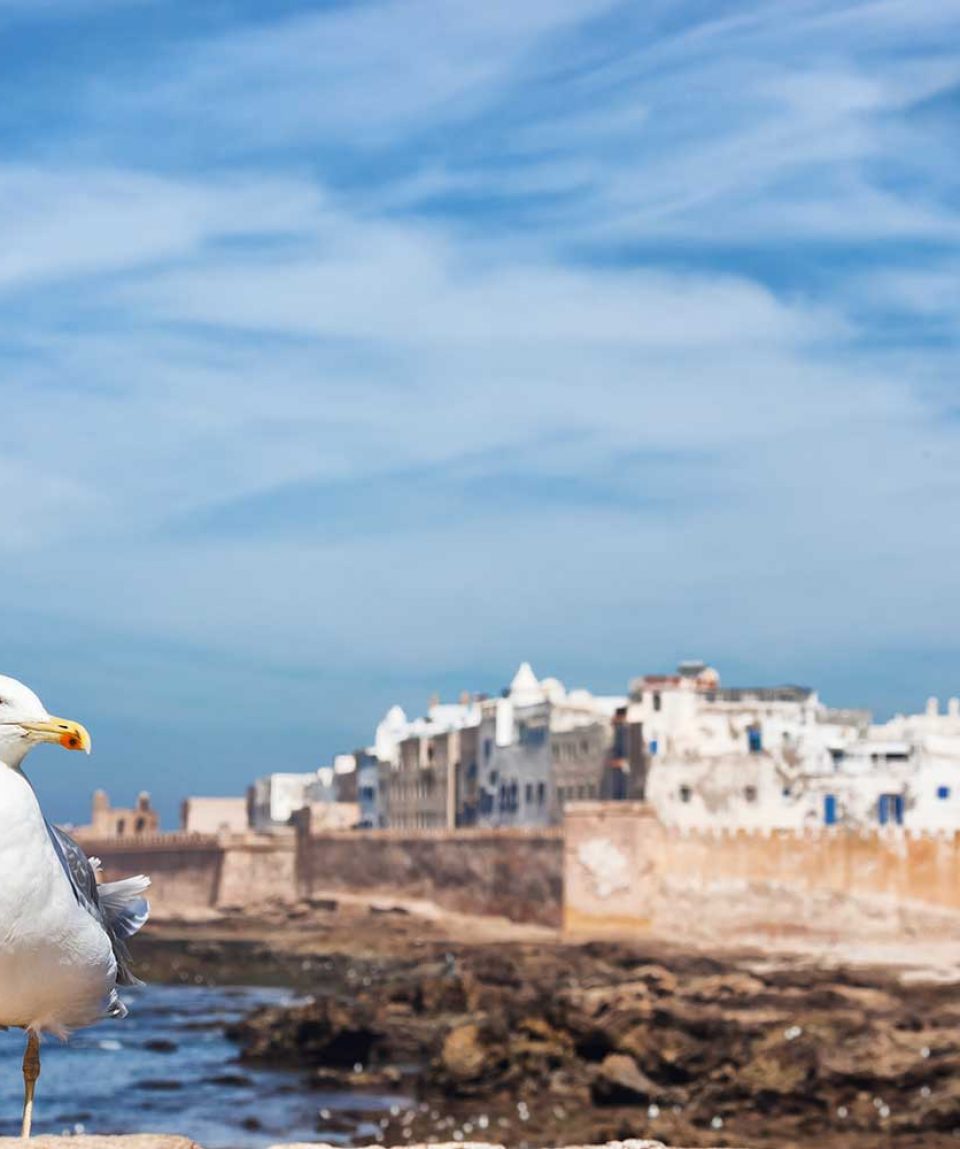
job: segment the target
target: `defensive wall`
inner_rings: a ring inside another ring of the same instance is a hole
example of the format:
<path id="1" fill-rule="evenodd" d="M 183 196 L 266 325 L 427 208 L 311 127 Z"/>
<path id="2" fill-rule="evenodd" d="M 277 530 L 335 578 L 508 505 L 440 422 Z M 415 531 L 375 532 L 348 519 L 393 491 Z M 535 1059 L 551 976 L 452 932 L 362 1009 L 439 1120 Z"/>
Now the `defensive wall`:
<path id="1" fill-rule="evenodd" d="M 733 942 L 759 937 L 820 937 L 826 940 L 849 941 L 938 936 L 960 938 L 960 836 L 911 835 L 896 827 L 866 832 L 829 828 L 806 833 L 739 831 L 726 832 L 682 831 L 665 827 L 644 803 L 579 803 L 569 808 L 565 823 L 564 928 L 572 936 L 632 935 L 647 933 L 684 940 Z"/>
<path id="2" fill-rule="evenodd" d="M 559 926 L 562 915 L 563 838 L 560 828 L 532 830 L 501 829 L 495 830 L 464 829 L 457 831 L 396 831 L 384 830 L 313 835 L 302 834 L 298 862 L 299 891 L 302 897 L 324 891 L 381 891 L 432 900 L 445 908 L 468 913 L 505 916 L 516 920 Z"/>
<path id="3" fill-rule="evenodd" d="M 667 829 L 642 802 L 587 802 L 569 806 L 563 830 L 356 831 L 312 833 L 307 817 L 276 834 L 159 835 L 126 839 L 82 839 L 87 852 L 101 856 L 106 879 L 142 872 L 151 875 L 154 912 L 161 917 L 349 892 L 368 892 L 431 900 L 449 909 L 563 926 L 573 936 L 653 934 L 677 939 L 732 942 L 756 936 L 816 935 L 846 941 L 938 935 L 960 938 L 960 835 L 913 836 L 895 828 L 866 833 L 833 828 L 807 834 L 742 832 L 710 833 Z"/>
<path id="4" fill-rule="evenodd" d="M 301 822 L 296 828 L 271 835 L 205 835 L 175 834 L 99 840 L 82 835 L 85 850 L 101 858 L 106 881 L 143 871 L 152 878 L 151 902 L 156 916 L 169 917 L 215 908 L 250 907 L 273 901 L 289 902 L 339 891 L 372 892 L 428 899 L 451 910 L 559 925 L 562 917 L 562 834 L 561 830 L 353 831 L 314 834 Z"/>

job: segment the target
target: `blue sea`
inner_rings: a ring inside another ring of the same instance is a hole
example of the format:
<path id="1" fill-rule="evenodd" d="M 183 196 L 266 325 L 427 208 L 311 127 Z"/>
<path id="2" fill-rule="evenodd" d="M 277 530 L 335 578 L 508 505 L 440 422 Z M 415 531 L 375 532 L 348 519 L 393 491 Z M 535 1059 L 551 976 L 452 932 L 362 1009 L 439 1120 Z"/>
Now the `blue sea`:
<path id="1" fill-rule="evenodd" d="M 379 1120 L 392 1109 L 406 1108 L 409 1102 L 400 1096 L 318 1092 L 307 1089 L 298 1071 L 252 1068 L 237 1061 L 237 1047 L 224 1036 L 223 1027 L 258 1006 L 294 1000 L 290 992 L 276 989 L 147 986 L 122 993 L 131 1013 L 124 1020 L 108 1020 L 74 1034 L 66 1045 L 48 1036 L 42 1046 L 42 1073 L 37 1087 L 34 1133 L 104 1133 L 169 1132 L 190 1136 L 207 1149 L 260 1149 L 280 1141 L 351 1142 L 357 1135 L 376 1135 Z M 0 1134 L 19 1134 L 22 1102 L 21 1063 L 24 1045 L 23 1031 L 0 1032 Z"/>

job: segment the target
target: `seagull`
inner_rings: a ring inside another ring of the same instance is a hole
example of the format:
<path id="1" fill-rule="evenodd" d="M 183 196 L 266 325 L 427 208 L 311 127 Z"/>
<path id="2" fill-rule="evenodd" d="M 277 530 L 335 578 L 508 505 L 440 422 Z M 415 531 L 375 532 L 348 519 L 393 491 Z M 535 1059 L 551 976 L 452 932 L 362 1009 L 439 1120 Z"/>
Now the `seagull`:
<path id="1" fill-rule="evenodd" d="M 40 1035 L 45 1031 L 65 1039 L 72 1029 L 91 1024 L 104 1016 L 123 1017 L 127 1012 L 116 987 L 141 984 L 133 975 L 125 942 L 146 922 L 149 910 L 144 893 L 150 882 L 144 875 L 98 885 L 99 860 L 89 859 L 71 836 L 45 819 L 35 793 L 21 767 L 25 756 L 39 743 L 55 743 L 70 750 L 90 752 L 91 738 L 82 724 L 49 715 L 34 691 L 12 678 L 0 675 L 0 990 L 0 1028 L 24 1028 L 27 1038 L 23 1062 L 24 1100 L 21 1137 L 30 1136 L 35 1087 L 40 1071 Z"/>

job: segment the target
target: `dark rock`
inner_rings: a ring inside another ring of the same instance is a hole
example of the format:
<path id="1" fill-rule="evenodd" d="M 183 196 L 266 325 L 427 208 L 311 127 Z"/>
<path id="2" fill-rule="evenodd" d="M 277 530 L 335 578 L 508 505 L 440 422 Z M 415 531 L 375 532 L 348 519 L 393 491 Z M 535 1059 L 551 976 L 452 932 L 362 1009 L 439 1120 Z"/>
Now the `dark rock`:
<path id="1" fill-rule="evenodd" d="M 599 1105 L 622 1105 L 647 1104 L 655 1099 L 659 1092 L 658 1087 L 641 1072 L 633 1058 L 625 1054 L 609 1054 L 595 1072 L 591 1094 L 595 1103 Z"/>

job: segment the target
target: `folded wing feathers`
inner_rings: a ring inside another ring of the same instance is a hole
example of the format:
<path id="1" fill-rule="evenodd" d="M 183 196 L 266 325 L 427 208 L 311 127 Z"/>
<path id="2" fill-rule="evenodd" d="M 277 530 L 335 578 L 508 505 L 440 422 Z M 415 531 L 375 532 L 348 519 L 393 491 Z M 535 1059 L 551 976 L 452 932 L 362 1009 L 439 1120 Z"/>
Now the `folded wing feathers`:
<path id="1" fill-rule="evenodd" d="M 150 879 L 143 875 L 102 883 L 97 887 L 101 910 L 114 936 L 120 939 L 126 939 L 138 932 L 147 921 L 149 914 L 149 904 L 143 895 L 150 885 Z"/>
<path id="2" fill-rule="evenodd" d="M 112 882 L 102 883 L 98 886 L 99 909 L 106 929 L 111 939 L 117 963 L 117 984 L 123 986 L 134 986 L 142 984 L 133 973 L 126 941 L 144 925 L 149 915 L 149 905 L 143 894 L 150 884 L 150 879 L 142 874 Z"/>

